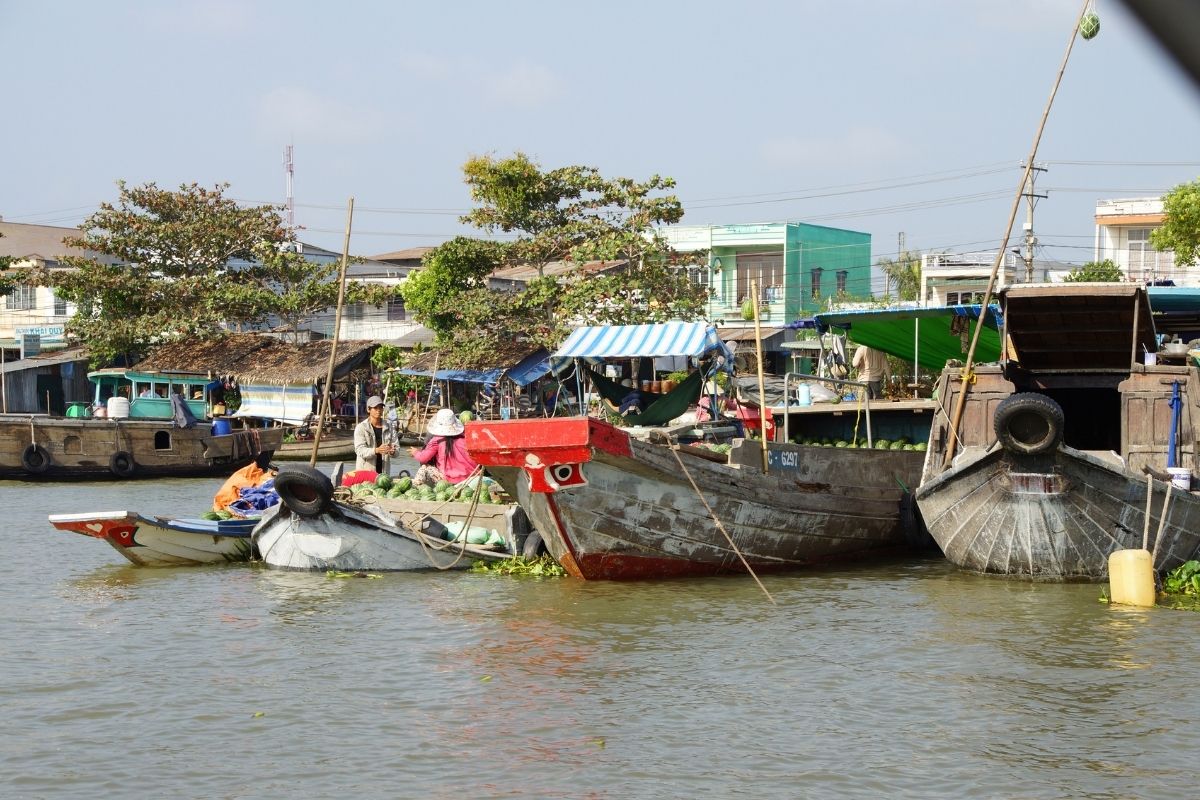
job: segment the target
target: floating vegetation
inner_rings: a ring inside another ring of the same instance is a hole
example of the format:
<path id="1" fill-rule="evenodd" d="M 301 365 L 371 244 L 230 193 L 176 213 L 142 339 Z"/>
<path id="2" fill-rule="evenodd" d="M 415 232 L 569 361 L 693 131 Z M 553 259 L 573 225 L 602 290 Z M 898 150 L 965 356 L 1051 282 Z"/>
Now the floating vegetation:
<path id="1" fill-rule="evenodd" d="M 1176 609 L 1200 611 L 1200 561 L 1192 560 L 1181 565 L 1167 574 L 1163 581 L 1163 592 L 1159 600 L 1159 605 Z"/>
<path id="2" fill-rule="evenodd" d="M 333 570 L 326 570 L 326 576 L 330 578 L 369 578 L 374 579 L 382 577 L 381 575 L 369 573 L 362 571 L 356 571 L 352 572 Z"/>
<path id="3" fill-rule="evenodd" d="M 500 561 L 475 561 L 470 569 L 471 572 L 504 575 L 527 575 L 539 577 L 560 577 L 566 574 L 562 566 L 548 555 L 544 554 L 535 558 L 516 557 Z"/>

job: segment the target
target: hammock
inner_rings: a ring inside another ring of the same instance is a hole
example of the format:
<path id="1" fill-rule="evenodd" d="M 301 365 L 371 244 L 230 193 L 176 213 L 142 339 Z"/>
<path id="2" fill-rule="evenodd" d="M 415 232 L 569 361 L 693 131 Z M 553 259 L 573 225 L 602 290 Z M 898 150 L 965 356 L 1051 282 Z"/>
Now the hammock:
<path id="1" fill-rule="evenodd" d="M 651 426 L 663 425 L 685 412 L 689 406 L 698 400 L 703 378 L 701 371 L 697 371 L 690 375 L 670 392 L 665 394 L 660 393 L 640 392 L 645 406 L 642 412 L 623 415 L 622 420 L 628 425 Z M 594 388 L 606 400 L 617 406 L 631 390 L 589 368 L 585 368 Z"/>

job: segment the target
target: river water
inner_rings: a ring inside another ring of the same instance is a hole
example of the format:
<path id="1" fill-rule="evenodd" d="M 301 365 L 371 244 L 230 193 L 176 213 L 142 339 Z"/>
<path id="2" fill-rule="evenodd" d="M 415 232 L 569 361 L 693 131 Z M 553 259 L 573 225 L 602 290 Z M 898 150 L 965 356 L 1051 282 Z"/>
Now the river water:
<path id="1" fill-rule="evenodd" d="M 1200 796 L 1200 613 L 1115 608 L 1098 602 L 1103 586 L 1024 583 L 960 573 L 938 557 L 766 577 L 774 606 L 748 577 L 620 584 L 455 573 L 397 574 L 366 580 L 277 572 L 251 565 L 154 569 L 129 566 L 108 545 L 50 528 L 46 513 L 131 508 L 154 513 L 196 514 L 208 507 L 219 480 L 174 480 L 130 483 L 0 484 L 7 522 L 2 540 L 0 784 L 6 797 L 334 798 L 833 798 L 1192 798 Z"/>

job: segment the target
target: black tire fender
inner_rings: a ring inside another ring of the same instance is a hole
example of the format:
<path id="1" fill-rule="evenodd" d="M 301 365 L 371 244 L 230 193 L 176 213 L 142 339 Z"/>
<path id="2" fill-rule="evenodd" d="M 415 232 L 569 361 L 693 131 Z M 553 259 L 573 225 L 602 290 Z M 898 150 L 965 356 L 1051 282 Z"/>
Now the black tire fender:
<path id="1" fill-rule="evenodd" d="M 122 478 L 127 478 L 131 477 L 135 474 L 137 467 L 136 462 L 132 455 L 125 451 L 117 451 L 110 456 L 109 467 L 111 472 L 115 475 Z"/>
<path id="2" fill-rule="evenodd" d="M 1062 439 L 1065 417 L 1061 406 L 1048 396 L 1038 393 L 1027 392 L 1015 394 L 1005 399 L 997 406 L 994 416 L 994 430 L 1000 445 L 1010 452 L 1020 455 L 1035 455 L 1051 450 L 1057 446 Z"/>
<path id="3" fill-rule="evenodd" d="M 529 533 L 524 541 L 521 554 L 523 558 L 532 559 L 537 558 L 546 551 L 542 537 L 539 531 L 535 530 Z"/>
<path id="4" fill-rule="evenodd" d="M 48 451 L 43 447 L 35 443 L 32 443 L 26 447 L 22 453 L 21 458 L 22 467 L 28 472 L 35 474 L 42 474 L 46 472 L 52 464 L 52 460 Z"/>
<path id="5" fill-rule="evenodd" d="M 285 465 L 274 478 L 274 487 L 284 505 L 295 514 L 308 517 L 319 515 L 329 507 L 333 493 L 333 486 L 328 476 L 316 469 L 305 465 Z"/>

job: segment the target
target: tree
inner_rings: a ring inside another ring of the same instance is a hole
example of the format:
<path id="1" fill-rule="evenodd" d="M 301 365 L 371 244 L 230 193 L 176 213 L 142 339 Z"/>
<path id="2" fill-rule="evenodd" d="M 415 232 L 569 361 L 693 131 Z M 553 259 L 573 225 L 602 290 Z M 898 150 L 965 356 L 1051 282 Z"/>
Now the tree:
<path id="1" fill-rule="evenodd" d="M 105 362 L 123 356 L 128 360 L 152 344 L 184 337 L 206 338 L 218 335 L 228 326 L 239 328 L 277 315 L 290 321 L 336 304 L 337 284 L 330 279 L 337 265 L 320 266 L 304 260 L 290 245 L 294 234 L 284 224 L 277 208 L 270 206 L 243 207 L 223 195 L 228 184 L 205 188 L 193 183 L 170 192 L 151 183 L 132 188 L 119 181 L 117 203 L 105 203 L 80 226 L 80 235 L 66 239 L 67 244 L 99 255 L 63 257 L 67 270 L 37 270 L 35 279 L 40 285 L 53 286 L 58 296 L 76 304 L 77 311 L 68 324 L 68 332 L 87 343 L 96 362 Z M 383 298 L 383 289 L 347 288 L 351 297 Z"/>
<path id="2" fill-rule="evenodd" d="M 1182 184 L 1171 190 L 1163 199 L 1165 218 L 1163 225 L 1151 232 L 1151 242 L 1155 249 L 1160 251 L 1173 250 L 1176 264 L 1180 266 L 1192 266 L 1200 255 L 1200 179 L 1190 183 Z"/>
<path id="3" fill-rule="evenodd" d="M 12 292 L 20 283 L 19 277 L 13 274 L 8 272 L 12 264 L 15 259 L 10 256 L 0 256 L 0 296 L 6 295 Z M 0 232 L 0 238 L 4 237 Z"/>
<path id="4" fill-rule="evenodd" d="M 891 286 L 895 286 L 897 299 L 903 301 L 918 300 L 920 291 L 921 261 L 921 254 L 907 250 L 900 253 L 896 259 L 883 258 L 879 259 L 878 265 L 888 281 L 888 288 L 884 295 L 891 297 Z"/>
<path id="5" fill-rule="evenodd" d="M 463 166 L 472 198 L 482 204 L 461 219 L 489 233 L 516 233 L 516 240 L 501 245 L 473 239 L 455 240 L 427 255 L 423 272 L 409 278 L 404 288 L 406 302 L 424 323 L 439 332 L 439 343 L 472 360 L 490 347 L 489 343 L 522 339 L 552 347 L 560 341 L 568 324 L 648 322 L 699 316 L 707 298 L 707 288 L 690 281 L 683 264 L 700 256 L 676 254 L 655 227 L 681 220 L 684 210 L 675 196 L 661 194 L 675 187 L 673 180 L 655 175 L 643 183 L 627 178 L 606 179 L 593 167 L 573 166 L 547 171 L 519 152 L 509 159 L 474 157 Z M 518 293 L 487 291 L 485 276 L 497 268 L 516 264 L 535 266 L 539 277 Z M 581 263 L 594 260 L 624 260 L 624 269 L 599 276 L 577 270 L 556 281 L 544 276 L 545 265 L 556 261 Z"/>
<path id="6" fill-rule="evenodd" d="M 1125 275 L 1121 268 L 1110 259 L 1106 259 L 1100 262 L 1088 262 L 1077 268 L 1070 271 L 1064 279 L 1065 282 L 1117 282 L 1125 280 Z"/>

